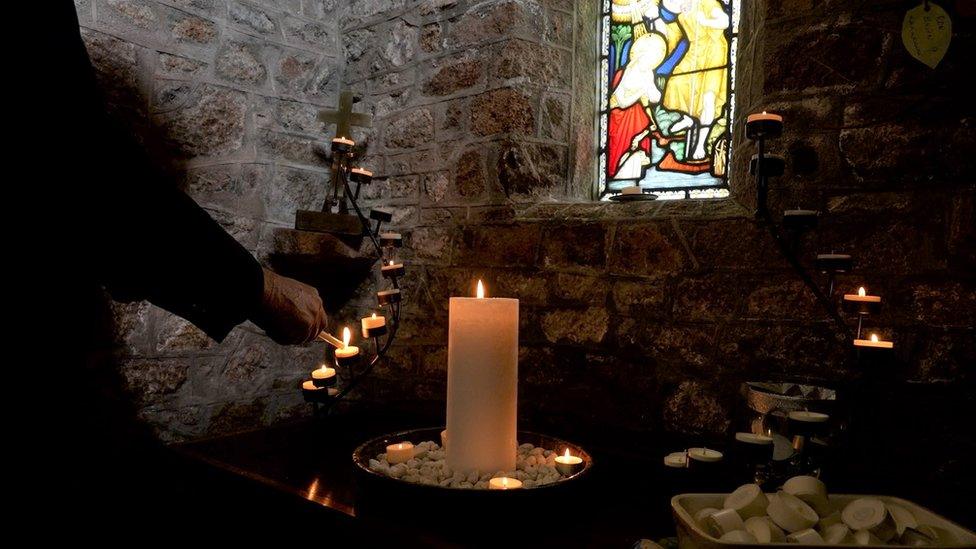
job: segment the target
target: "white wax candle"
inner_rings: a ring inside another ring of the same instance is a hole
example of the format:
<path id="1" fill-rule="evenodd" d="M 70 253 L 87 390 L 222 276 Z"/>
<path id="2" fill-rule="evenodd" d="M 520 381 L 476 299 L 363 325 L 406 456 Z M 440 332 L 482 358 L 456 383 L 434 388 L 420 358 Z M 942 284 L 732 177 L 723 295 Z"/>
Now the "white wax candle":
<path id="1" fill-rule="evenodd" d="M 400 463 L 405 463 L 414 457 L 414 445 L 410 442 L 401 442 L 386 446 L 386 461 L 392 465 Z"/>
<path id="2" fill-rule="evenodd" d="M 770 436 L 745 432 L 738 432 L 734 435 L 737 441 L 749 444 L 764 445 L 769 445 L 773 444 L 773 438 Z"/>
<path id="3" fill-rule="evenodd" d="M 516 426 L 517 421 L 518 345 L 519 303 L 518 299 L 484 298 L 483 286 L 479 280 L 479 298 L 451 298 L 449 309 L 448 375 L 446 426 L 451 438 L 446 457 L 448 466 L 455 471 L 507 471 L 515 469 L 517 449 Z"/>
<path id="4" fill-rule="evenodd" d="M 784 118 L 780 115 L 764 111 L 761 113 L 757 113 L 751 114 L 747 116 L 747 122 L 753 122 L 766 120 L 782 122 Z"/>
<path id="5" fill-rule="evenodd" d="M 893 349 L 893 342 L 889 341 L 880 340 L 877 334 L 871 334 L 870 339 L 855 339 L 853 344 L 857 347 L 868 348 L 889 349 Z"/>
<path id="6" fill-rule="evenodd" d="M 664 465 L 671 468 L 687 468 L 687 452 L 674 452 L 664 457 Z"/>
<path id="7" fill-rule="evenodd" d="M 364 338 L 369 338 L 369 330 L 381 328 L 386 325 L 386 321 L 385 317 L 379 316 L 375 312 L 369 317 L 361 318 L 362 334 Z"/>
<path id="8" fill-rule="evenodd" d="M 348 359 L 357 356 L 359 353 L 359 347 L 349 345 L 351 338 L 351 332 L 348 327 L 344 327 L 343 332 L 343 346 L 335 350 L 334 353 L 337 360 L 344 359 Z"/>
<path id="9" fill-rule="evenodd" d="M 323 380 L 331 378 L 336 375 L 336 369 L 322 365 L 322 367 L 311 372 L 313 380 Z"/>
<path id="10" fill-rule="evenodd" d="M 555 460 L 555 468 L 562 474 L 568 476 L 573 474 L 582 468 L 583 461 L 581 457 L 570 455 L 568 447 L 564 454 L 556 457 Z"/>
<path id="11" fill-rule="evenodd" d="M 808 411 L 791 411 L 788 415 L 789 419 L 796 421 L 808 423 L 821 423 L 825 422 L 829 419 L 829 415 L 823 413 Z"/>
<path id="12" fill-rule="evenodd" d="M 489 489 L 494 490 L 509 490 L 522 488 L 522 482 L 514 478 L 506 477 L 496 477 L 489 480 Z"/>
<path id="13" fill-rule="evenodd" d="M 306 391 L 325 391 L 331 396 L 336 396 L 339 392 L 338 388 L 334 387 L 320 387 L 316 386 L 312 380 L 305 380 L 302 385 L 302 389 Z"/>
<path id="14" fill-rule="evenodd" d="M 722 460 L 724 456 L 722 452 L 716 450 L 705 448 L 690 448 L 687 453 L 689 459 L 699 462 L 706 463 L 714 463 Z"/>
<path id="15" fill-rule="evenodd" d="M 857 294 L 845 294 L 843 297 L 844 300 L 853 302 L 874 303 L 881 303 L 881 297 L 877 296 L 867 295 L 864 287 L 860 287 Z"/>

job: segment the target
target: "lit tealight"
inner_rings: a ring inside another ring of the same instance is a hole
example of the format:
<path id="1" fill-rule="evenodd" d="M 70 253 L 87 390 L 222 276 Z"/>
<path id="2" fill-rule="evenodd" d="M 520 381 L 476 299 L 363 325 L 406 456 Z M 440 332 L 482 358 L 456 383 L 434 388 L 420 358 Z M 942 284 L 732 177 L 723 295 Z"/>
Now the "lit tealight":
<path id="1" fill-rule="evenodd" d="M 520 489 L 523 485 L 521 481 L 517 479 L 509 477 L 496 477 L 489 480 L 489 490 L 505 490 Z"/>
<path id="2" fill-rule="evenodd" d="M 579 471 L 582 467 L 582 458 L 578 456 L 571 456 L 568 447 L 564 454 L 555 458 L 555 468 L 564 476 L 570 476 Z"/>
<path id="3" fill-rule="evenodd" d="M 386 460 L 389 464 L 393 465 L 406 462 L 414 457 L 414 445 L 410 442 L 401 442 L 399 443 L 391 444 L 386 447 Z"/>

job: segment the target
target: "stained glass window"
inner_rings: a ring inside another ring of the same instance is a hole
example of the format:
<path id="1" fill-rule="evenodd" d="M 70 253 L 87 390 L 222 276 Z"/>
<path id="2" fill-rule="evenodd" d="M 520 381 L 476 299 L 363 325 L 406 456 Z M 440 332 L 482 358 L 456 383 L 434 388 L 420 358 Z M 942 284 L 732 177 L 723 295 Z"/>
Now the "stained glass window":
<path id="1" fill-rule="evenodd" d="M 739 0 L 603 0 L 601 44 L 600 182 L 601 198 L 606 198 L 623 188 L 638 185 L 646 192 L 654 192 L 661 198 L 720 197 L 728 195 L 727 167 L 730 157 L 730 123 L 734 101 L 734 65 L 736 52 Z"/>

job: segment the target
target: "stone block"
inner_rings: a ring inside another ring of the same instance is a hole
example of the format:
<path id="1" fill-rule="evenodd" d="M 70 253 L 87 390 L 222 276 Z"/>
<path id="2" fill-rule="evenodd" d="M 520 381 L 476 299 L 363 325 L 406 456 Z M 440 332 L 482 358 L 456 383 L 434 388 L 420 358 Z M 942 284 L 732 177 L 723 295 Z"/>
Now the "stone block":
<path id="1" fill-rule="evenodd" d="M 673 432 L 695 434 L 724 435 L 731 426 L 728 397 L 714 387 L 704 382 L 694 381 L 685 381 L 678 384 L 666 397 L 662 411 L 665 428 Z"/>
<path id="2" fill-rule="evenodd" d="M 418 44 L 419 31 L 418 27 L 403 20 L 397 20 L 388 27 L 387 32 L 380 37 L 380 55 L 392 68 L 400 67 L 414 60 Z"/>
<path id="3" fill-rule="evenodd" d="M 599 307 L 593 307 L 585 309 L 548 309 L 542 316 L 542 328 L 546 338 L 551 344 L 566 343 L 578 345 L 592 345 L 602 343 L 609 329 L 609 316 L 605 308 Z"/>
<path id="4" fill-rule="evenodd" d="M 175 146 L 178 151 L 188 156 L 216 156 L 238 151 L 244 145 L 245 131 L 245 120 L 248 108 L 247 96 L 242 92 L 215 85 L 206 84 L 199 87 L 185 103 L 178 108 L 155 114 L 156 122 L 165 134 L 167 140 Z"/>
<path id="5" fill-rule="evenodd" d="M 612 301 L 616 314 L 646 318 L 663 318 L 667 316 L 670 309 L 668 300 L 672 293 L 670 281 L 663 279 L 654 281 L 642 280 L 616 280 L 612 282 Z"/>
<path id="6" fill-rule="evenodd" d="M 553 302 L 575 305 L 605 306 L 610 287 L 610 283 L 605 276 L 591 276 L 566 273 L 558 273 L 550 277 L 550 294 Z"/>
<path id="7" fill-rule="evenodd" d="M 531 98 L 521 91 L 510 88 L 503 88 L 479 94 L 471 99 L 470 108 L 470 128 L 475 135 L 486 136 L 504 133 L 508 134 L 531 135 L 535 133 L 535 109 Z"/>
<path id="8" fill-rule="evenodd" d="M 527 224 L 514 224 L 510 225 L 484 225 L 463 227 L 460 244 L 454 259 L 455 265 L 494 267 L 519 267 L 530 266 L 535 263 L 540 241 L 541 231 L 539 226 Z M 445 295 L 461 295 L 459 294 L 441 294 Z"/>
<path id="9" fill-rule="evenodd" d="M 415 148 L 425 145 L 434 138 L 433 116 L 429 108 L 422 107 L 407 112 L 397 118 L 390 120 L 384 129 L 385 133 L 385 143 L 388 148 L 397 149 Z"/>
<path id="10" fill-rule="evenodd" d="M 229 40 L 224 42 L 218 50 L 215 65 L 215 72 L 218 77 L 226 81 L 249 86 L 260 87 L 266 83 L 268 72 L 260 47 L 257 43 Z"/>
<path id="11" fill-rule="evenodd" d="M 566 146 L 506 141 L 501 145 L 496 166 L 498 182 L 505 196 L 518 201 L 541 201 L 560 197 L 565 194 L 568 152 Z"/>
<path id="12" fill-rule="evenodd" d="M 126 390 L 143 404 L 161 401 L 171 396 L 179 390 L 187 380 L 187 373 L 190 367 L 189 359 L 173 358 L 159 358 L 157 359 L 130 359 L 121 361 L 121 372 Z"/>
<path id="13" fill-rule="evenodd" d="M 595 223 L 568 223 L 547 227 L 544 232 L 541 256 L 541 264 L 546 268 L 571 271 L 601 271 L 606 268 L 609 233 L 606 225 Z"/>
<path id="14" fill-rule="evenodd" d="M 207 19 L 184 13 L 174 11 L 174 15 L 169 18 L 168 22 L 168 26 L 171 37 L 178 43 L 183 43 L 197 45 L 207 45 L 215 43 L 219 35 L 219 31 L 215 23 Z"/>
<path id="15" fill-rule="evenodd" d="M 426 81 L 422 89 L 423 93 L 430 96 L 447 96 L 472 87 L 484 80 L 484 64 L 482 59 L 465 59 L 447 64 L 436 63 L 432 74 Z"/>
<path id="16" fill-rule="evenodd" d="M 609 268 L 612 274 L 659 277 L 679 272 L 688 268 L 690 262 L 679 237 L 671 224 L 666 222 L 639 222 L 637 223 L 622 223 L 616 229 L 610 254 Z"/>
<path id="17" fill-rule="evenodd" d="M 710 321 L 727 320 L 741 315 L 743 306 L 743 297 L 749 293 L 753 283 L 741 274 L 719 272 L 681 278 L 677 283 L 672 310 L 673 317 L 678 320 L 697 321 Z"/>
<path id="18" fill-rule="evenodd" d="M 229 21 L 236 26 L 240 27 L 243 31 L 276 38 L 280 38 L 282 34 L 277 20 L 278 16 L 273 12 L 254 5 L 236 0 L 230 0 L 228 8 Z"/>

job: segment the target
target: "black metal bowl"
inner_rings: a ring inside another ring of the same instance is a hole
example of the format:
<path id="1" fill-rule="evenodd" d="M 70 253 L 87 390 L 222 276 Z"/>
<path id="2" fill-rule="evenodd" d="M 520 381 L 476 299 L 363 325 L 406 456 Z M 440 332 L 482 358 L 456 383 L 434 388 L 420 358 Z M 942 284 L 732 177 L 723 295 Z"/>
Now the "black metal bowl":
<path id="1" fill-rule="evenodd" d="M 561 453 L 568 448 L 571 454 L 583 458 L 582 468 L 578 472 L 550 484 L 517 490 L 493 490 L 445 487 L 412 483 L 375 472 L 369 468 L 369 460 L 384 452 L 388 445 L 400 442 L 410 442 L 416 445 L 425 441 L 439 441 L 442 427 L 417 429 L 388 434 L 369 440 L 355 449 L 352 456 L 362 488 L 384 491 L 390 490 L 407 491 L 418 495 L 473 494 L 481 498 L 502 497 L 524 497 L 517 494 L 525 494 L 557 491 L 568 484 L 587 476 L 593 465 L 592 457 L 583 449 L 577 445 L 557 438 L 531 432 L 522 431 L 518 433 L 519 444 L 528 443 Z"/>

